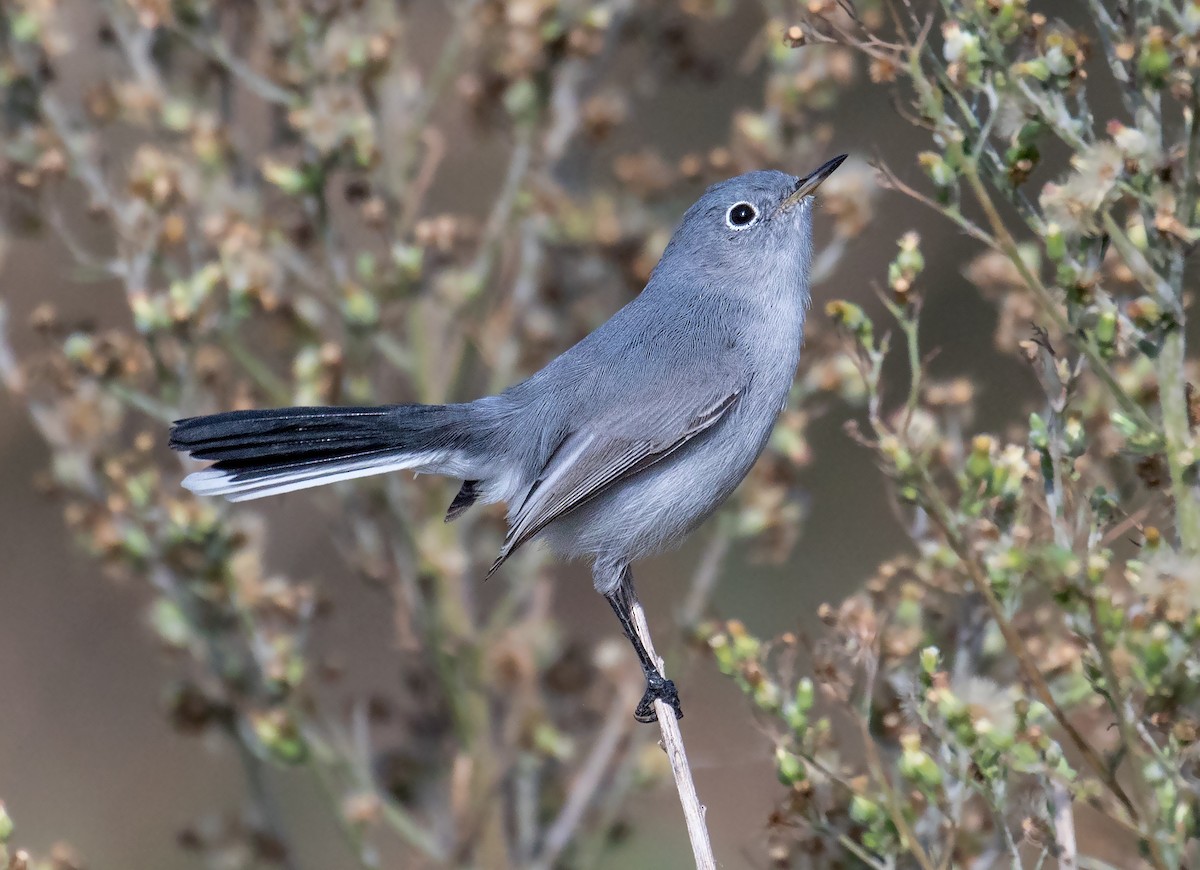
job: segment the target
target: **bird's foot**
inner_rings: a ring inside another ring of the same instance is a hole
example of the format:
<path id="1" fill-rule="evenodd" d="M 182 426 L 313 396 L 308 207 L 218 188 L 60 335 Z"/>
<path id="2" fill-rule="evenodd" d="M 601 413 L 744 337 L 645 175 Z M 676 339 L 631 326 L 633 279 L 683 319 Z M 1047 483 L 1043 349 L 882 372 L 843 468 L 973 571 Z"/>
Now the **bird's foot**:
<path id="1" fill-rule="evenodd" d="M 634 716 L 637 721 L 646 724 L 657 722 L 658 718 L 654 704 L 655 700 L 661 700 L 674 711 L 677 720 L 683 717 L 679 698 L 674 682 L 657 673 L 652 673 L 647 676 L 647 686 L 645 694 L 635 709 Z"/>

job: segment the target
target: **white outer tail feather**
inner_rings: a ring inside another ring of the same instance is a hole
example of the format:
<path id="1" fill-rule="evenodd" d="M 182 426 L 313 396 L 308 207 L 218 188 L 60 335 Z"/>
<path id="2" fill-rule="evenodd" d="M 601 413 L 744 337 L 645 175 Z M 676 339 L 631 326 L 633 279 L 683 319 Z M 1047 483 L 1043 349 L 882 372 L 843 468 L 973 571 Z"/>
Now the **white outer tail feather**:
<path id="1" fill-rule="evenodd" d="M 207 496 L 221 495 L 234 502 L 246 501 L 393 471 L 408 469 L 454 475 L 456 464 L 446 451 L 394 454 L 327 464 L 321 467 L 302 467 L 274 473 L 262 474 L 240 481 L 234 479 L 239 472 L 209 468 L 189 474 L 182 482 L 183 486 L 198 495 Z"/>

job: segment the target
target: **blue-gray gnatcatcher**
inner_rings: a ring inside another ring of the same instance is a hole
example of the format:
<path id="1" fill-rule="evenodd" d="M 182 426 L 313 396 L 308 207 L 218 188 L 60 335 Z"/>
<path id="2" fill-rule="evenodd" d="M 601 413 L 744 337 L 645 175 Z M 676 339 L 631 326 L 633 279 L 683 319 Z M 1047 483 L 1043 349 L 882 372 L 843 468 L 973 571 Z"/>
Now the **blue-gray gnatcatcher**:
<path id="1" fill-rule="evenodd" d="M 245 500 L 401 469 L 452 476 L 464 482 L 446 513 L 448 522 L 476 503 L 508 503 L 508 532 L 491 574 L 521 545 L 537 536 L 563 557 L 591 559 L 595 588 L 607 598 L 638 654 L 648 685 L 634 715 L 642 722 L 655 722 L 654 700 L 661 699 L 682 716 L 674 684 L 663 676 L 632 629 L 632 561 L 672 546 L 714 512 L 751 469 L 785 403 L 798 362 L 809 293 L 813 194 L 846 158 L 842 154 L 801 179 L 776 171 L 752 171 L 709 188 L 684 216 L 644 290 L 604 324 L 531 377 L 499 394 L 463 404 L 365 407 L 309 407 L 239 411 L 179 420 L 171 430 L 170 446 L 215 464 L 188 476 L 183 484 L 195 493 Z"/>

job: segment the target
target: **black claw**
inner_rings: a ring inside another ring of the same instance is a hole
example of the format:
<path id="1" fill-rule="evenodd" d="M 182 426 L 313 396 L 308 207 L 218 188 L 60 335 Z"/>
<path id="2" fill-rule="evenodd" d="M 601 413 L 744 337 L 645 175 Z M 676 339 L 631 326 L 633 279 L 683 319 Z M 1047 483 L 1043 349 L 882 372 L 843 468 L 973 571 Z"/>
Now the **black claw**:
<path id="1" fill-rule="evenodd" d="M 646 724 L 657 722 L 658 718 L 654 706 L 655 700 L 661 700 L 674 710 L 676 719 L 681 719 L 683 715 L 679 698 L 674 682 L 654 673 L 648 675 L 646 692 L 634 711 L 634 717 L 638 722 Z"/>

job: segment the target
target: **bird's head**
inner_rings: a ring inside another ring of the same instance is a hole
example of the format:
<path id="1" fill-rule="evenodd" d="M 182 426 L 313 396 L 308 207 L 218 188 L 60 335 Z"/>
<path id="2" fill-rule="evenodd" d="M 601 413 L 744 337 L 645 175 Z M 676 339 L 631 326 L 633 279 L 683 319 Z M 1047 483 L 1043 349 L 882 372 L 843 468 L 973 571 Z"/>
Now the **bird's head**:
<path id="1" fill-rule="evenodd" d="M 778 171 L 753 171 L 711 186 L 685 214 L 663 255 L 656 272 L 685 279 L 688 283 L 746 292 L 755 290 L 745 283 L 776 279 L 786 282 L 806 275 L 810 257 L 813 194 L 847 157 L 841 154 L 805 176 L 797 177 Z"/>

